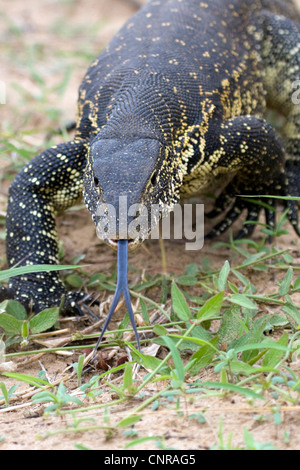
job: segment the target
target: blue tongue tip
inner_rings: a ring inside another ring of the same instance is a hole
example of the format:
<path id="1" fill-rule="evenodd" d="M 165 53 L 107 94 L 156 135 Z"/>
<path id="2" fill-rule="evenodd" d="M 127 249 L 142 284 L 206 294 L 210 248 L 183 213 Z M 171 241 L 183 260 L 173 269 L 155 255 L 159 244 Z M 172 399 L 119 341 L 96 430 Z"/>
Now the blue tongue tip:
<path id="1" fill-rule="evenodd" d="M 138 350 L 141 351 L 139 339 L 134 317 L 128 286 L 128 240 L 118 240 L 118 250 L 117 273 L 117 284 L 116 289 L 109 311 L 96 345 L 95 350 L 97 349 L 102 339 L 110 321 L 116 308 L 123 291 L 123 295 L 135 336 L 137 342 Z"/>

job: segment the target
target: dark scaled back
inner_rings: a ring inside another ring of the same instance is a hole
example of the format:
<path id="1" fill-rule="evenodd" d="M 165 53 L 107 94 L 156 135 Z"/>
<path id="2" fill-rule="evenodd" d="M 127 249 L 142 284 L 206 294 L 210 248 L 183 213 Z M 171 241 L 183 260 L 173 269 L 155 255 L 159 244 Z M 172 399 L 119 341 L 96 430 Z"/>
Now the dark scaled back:
<path id="1" fill-rule="evenodd" d="M 269 195 L 299 197 L 300 125 L 300 103 L 295 94 L 300 66 L 300 17 L 291 0 L 209 0 L 150 0 L 134 17 L 129 20 L 89 68 L 79 90 L 76 133 L 74 140 L 46 150 L 29 162 L 11 185 L 7 216 L 7 252 L 9 265 L 58 264 L 58 244 L 55 222 L 56 213 L 76 203 L 83 193 L 86 204 L 97 226 L 97 234 L 118 251 L 118 286 L 112 312 L 122 291 L 133 321 L 127 285 L 127 251 L 148 235 L 140 232 L 134 237 L 122 234 L 117 217 L 115 234 L 111 232 L 106 221 L 108 206 L 119 209 L 121 198 L 126 198 L 128 206 L 141 203 L 149 210 L 152 204 L 158 204 L 162 214 L 167 214 L 180 199 L 219 190 L 224 177 L 231 180 L 216 200 L 216 207 L 211 216 L 222 214 L 222 218 L 208 236 L 218 236 L 230 227 L 245 212 L 249 220 L 238 236 L 250 235 L 260 213 L 260 207 L 239 197 Z M 8 294 L 28 305 L 33 302 L 35 312 L 47 306 L 59 305 L 62 296 L 66 295 L 68 312 L 74 312 L 79 297 L 66 291 L 57 273 L 40 273 L 10 279 Z M 285 115 L 286 124 L 278 133 L 266 120 L 268 106 Z M 298 235 L 298 210 L 294 200 L 286 203 L 289 219 Z M 267 222 L 272 228 L 275 224 L 274 215 L 267 211 Z M 125 229 L 135 219 L 126 214 Z"/>

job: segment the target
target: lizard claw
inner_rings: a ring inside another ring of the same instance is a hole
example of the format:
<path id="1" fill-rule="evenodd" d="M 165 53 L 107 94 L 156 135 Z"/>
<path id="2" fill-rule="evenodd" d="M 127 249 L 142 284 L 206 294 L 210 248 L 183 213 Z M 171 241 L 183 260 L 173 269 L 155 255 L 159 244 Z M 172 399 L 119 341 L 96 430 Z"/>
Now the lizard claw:
<path id="1" fill-rule="evenodd" d="M 60 306 L 62 315 L 67 316 L 75 315 L 78 316 L 84 316 L 86 311 L 95 319 L 99 320 L 86 303 L 98 305 L 101 303 L 97 300 L 93 299 L 92 295 L 79 292 L 69 292 L 61 285 L 56 286 L 56 290 L 50 296 L 48 288 L 48 297 L 45 297 L 44 291 L 38 292 L 37 286 L 41 285 L 28 276 L 26 284 L 20 285 L 17 280 L 13 282 L 7 287 L 0 286 L 0 302 L 8 299 L 20 302 L 28 312 L 32 311 L 36 314 L 48 308 Z"/>
<path id="2" fill-rule="evenodd" d="M 275 229 L 276 225 L 276 200 L 271 198 L 266 200 L 258 198 L 259 204 L 235 196 L 241 194 L 247 195 L 250 191 L 244 189 L 233 181 L 222 192 L 217 199 L 213 210 L 204 215 L 210 219 L 217 217 L 231 206 L 224 218 L 204 237 L 207 239 L 212 239 L 222 234 L 231 227 L 234 222 L 238 219 L 243 211 L 247 209 L 247 215 L 245 224 L 234 239 L 238 240 L 250 235 L 254 232 L 255 224 L 259 218 L 260 212 L 264 206 L 265 216 L 267 226 L 271 229 Z M 288 210 L 287 217 L 297 234 L 300 238 L 300 233 L 297 204 L 294 199 L 283 201 Z M 278 182 L 278 186 L 282 189 L 276 195 L 286 196 L 289 195 L 294 196 L 290 181 L 284 175 L 280 175 Z M 266 193 L 270 192 L 270 188 L 266 188 Z M 272 236 L 270 236 L 268 241 L 272 242 Z"/>
<path id="3" fill-rule="evenodd" d="M 65 300 L 61 310 L 61 314 L 65 316 L 75 315 L 78 316 L 84 316 L 86 311 L 93 319 L 98 321 L 99 319 L 89 307 L 86 302 L 88 301 L 89 304 L 99 305 L 100 303 L 99 301 L 94 299 L 90 294 L 86 294 L 81 292 L 67 292 L 65 296 Z"/>

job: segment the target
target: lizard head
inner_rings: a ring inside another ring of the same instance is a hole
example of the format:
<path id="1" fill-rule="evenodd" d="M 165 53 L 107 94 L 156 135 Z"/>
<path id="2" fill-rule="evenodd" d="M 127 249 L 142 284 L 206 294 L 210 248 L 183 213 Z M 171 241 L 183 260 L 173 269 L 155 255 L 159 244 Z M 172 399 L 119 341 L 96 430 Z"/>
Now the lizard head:
<path id="1" fill-rule="evenodd" d="M 155 138 L 146 136 L 137 138 L 129 137 L 104 138 L 99 136 L 91 143 L 87 166 L 85 172 L 83 193 L 86 204 L 91 213 L 97 228 L 97 235 L 112 247 L 116 249 L 118 239 L 125 239 L 129 240 L 129 249 L 133 249 L 149 236 L 152 228 L 157 225 L 161 216 L 165 216 L 179 199 L 179 193 L 182 180 L 179 166 L 167 147 Z"/>

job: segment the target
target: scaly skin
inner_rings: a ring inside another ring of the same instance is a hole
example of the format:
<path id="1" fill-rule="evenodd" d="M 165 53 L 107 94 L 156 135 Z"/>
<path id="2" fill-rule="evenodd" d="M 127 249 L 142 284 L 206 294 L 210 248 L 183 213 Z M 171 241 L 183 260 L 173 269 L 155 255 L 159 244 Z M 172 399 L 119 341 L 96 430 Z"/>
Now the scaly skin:
<path id="1" fill-rule="evenodd" d="M 255 222 L 259 214 L 258 206 L 234 197 L 239 194 L 299 195 L 300 181 L 300 106 L 292 103 L 293 82 L 299 78 L 300 56 L 299 52 L 300 36 L 299 15 L 290 0 L 272 1 L 213 0 L 201 2 L 197 0 L 152 0 L 128 21 L 103 52 L 91 65 L 79 89 L 77 124 L 74 141 L 47 150 L 32 160 L 15 179 L 10 190 L 7 220 L 7 255 L 9 266 L 43 263 L 58 264 L 55 213 L 75 203 L 82 193 L 95 223 L 99 227 L 102 218 L 96 213 L 100 204 L 118 206 L 119 196 L 128 197 L 128 205 L 141 202 L 149 209 L 152 204 L 158 204 L 164 214 L 182 197 L 203 193 L 225 175 L 232 175 L 231 181 L 216 201 L 216 208 L 209 216 L 216 216 L 228 210 L 223 219 L 207 236 L 216 236 L 228 229 L 244 210 L 248 210 L 248 219 Z M 35 311 L 59 302 L 65 290 L 56 273 L 29 275 L 11 279 L 7 295 L 20 300 L 27 306 L 31 300 Z M 265 119 L 267 107 L 275 108 L 286 117 L 286 125 L 280 136 Z M 297 209 L 293 203 L 288 203 L 290 221 L 299 235 Z M 77 304 L 77 295 L 67 293 L 66 310 L 73 311 Z M 114 239 L 102 230 L 102 235 L 110 245 L 115 246 L 119 230 Z M 253 225 L 245 225 L 239 236 L 249 235 Z M 144 239 L 144 234 L 128 242 L 131 247 Z M 267 211 L 267 222 L 274 224 L 273 214 Z"/>

